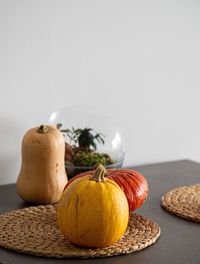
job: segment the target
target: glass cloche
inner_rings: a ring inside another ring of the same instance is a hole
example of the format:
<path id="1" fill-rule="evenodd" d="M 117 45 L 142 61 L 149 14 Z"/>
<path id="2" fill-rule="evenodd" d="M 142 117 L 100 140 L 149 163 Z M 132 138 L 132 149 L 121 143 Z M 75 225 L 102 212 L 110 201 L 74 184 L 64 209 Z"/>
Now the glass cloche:
<path id="1" fill-rule="evenodd" d="M 68 176 L 69 179 L 78 173 L 89 170 L 94 169 L 96 164 L 101 163 L 107 168 L 118 168 L 122 166 L 124 160 L 124 156 L 122 138 L 119 127 L 115 123 L 111 117 L 103 114 L 95 108 L 86 106 L 69 105 L 51 113 L 47 122 L 55 126 L 63 133 L 65 140 L 65 165 Z"/>

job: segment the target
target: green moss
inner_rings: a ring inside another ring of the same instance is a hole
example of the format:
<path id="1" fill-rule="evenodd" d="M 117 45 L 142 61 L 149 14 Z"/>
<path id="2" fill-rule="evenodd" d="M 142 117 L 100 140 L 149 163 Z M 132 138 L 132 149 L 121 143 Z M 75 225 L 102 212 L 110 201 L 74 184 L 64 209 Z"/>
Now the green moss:
<path id="1" fill-rule="evenodd" d="M 76 153 L 74 159 L 74 165 L 77 166 L 94 166 L 98 163 L 100 163 L 104 165 L 108 165 L 113 164 L 113 162 L 111 158 L 108 154 L 95 152 L 91 151 L 86 152 L 84 151 L 80 151 Z"/>

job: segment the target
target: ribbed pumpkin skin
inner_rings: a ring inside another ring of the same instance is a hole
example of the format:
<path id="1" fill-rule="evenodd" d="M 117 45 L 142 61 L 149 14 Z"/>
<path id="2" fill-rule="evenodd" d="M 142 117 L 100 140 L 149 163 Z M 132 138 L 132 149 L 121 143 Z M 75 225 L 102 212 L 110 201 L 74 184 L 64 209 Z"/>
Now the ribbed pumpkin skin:
<path id="1" fill-rule="evenodd" d="M 137 171 L 129 169 L 108 169 L 107 172 L 107 178 L 111 179 L 119 185 L 120 187 L 124 192 L 128 201 L 130 211 L 133 211 L 141 206 L 147 198 L 148 194 L 148 184 L 145 178 L 142 174 Z M 73 178 L 69 180 L 65 188 L 66 189 L 75 179 L 83 177 L 87 175 L 93 175 L 94 171 L 87 171 L 89 172 L 84 172 L 79 174 Z"/>
<path id="2" fill-rule="evenodd" d="M 87 247 L 96 248 L 105 247 L 114 243 L 120 239 L 126 230 L 128 224 L 129 214 L 128 203 L 124 193 L 116 183 L 111 180 L 107 179 L 103 182 L 98 182 L 91 180 L 89 176 L 77 179 L 69 185 L 64 192 L 59 203 L 57 211 L 58 224 L 66 237 L 72 242 L 78 245 Z"/>
<path id="3" fill-rule="evenodd" d="M 121 169 L 119 170 L 113 170 L 108 177 L 110 179 L 114 180 L 121 188 L 124 192 L 129 203 L 129 207 L 130 211 L 132 211 L 140 207 L 144 202 L 147 198 L 148 192 L 148 185 L 146 180 L 143 175 L 136 171 L 132 170 Z"/>

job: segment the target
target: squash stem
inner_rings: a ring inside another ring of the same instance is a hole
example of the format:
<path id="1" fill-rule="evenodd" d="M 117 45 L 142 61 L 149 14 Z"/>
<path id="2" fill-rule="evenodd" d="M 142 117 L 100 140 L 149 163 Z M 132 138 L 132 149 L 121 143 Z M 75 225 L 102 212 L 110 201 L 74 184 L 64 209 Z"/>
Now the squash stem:
<path id="1" fill-rule="evenodd" d="M 43 134 L 47 133 L 48 131 L 48 127 L 44 125 L 42 125 L 38 128 L 37 132 Z"/>
<path id="2" fill-rule="evenodd" d="M 101 182 L 105 181 L 105 177 L 104 177 L 106 173 L 107 172 L 105 167 L 101 164 L 99 164 L 96 169 L 94 174 L 91 178 L 91 180 L 93 180 L 97 182 Z"/>

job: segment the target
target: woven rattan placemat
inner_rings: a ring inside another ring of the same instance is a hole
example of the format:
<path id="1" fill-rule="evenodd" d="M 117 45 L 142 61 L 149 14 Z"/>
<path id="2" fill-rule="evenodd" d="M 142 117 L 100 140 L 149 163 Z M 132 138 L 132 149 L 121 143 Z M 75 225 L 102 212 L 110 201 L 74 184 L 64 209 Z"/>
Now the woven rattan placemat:
<path id="1" fill-rule="evenodd" d="M 161 200 L 161 204 L 165 209 L 171 213 L 183 218 L 197 222 L 200 222 L 200 184 L 196 184 L 194 185 L 184 186 L 177 188 L 171 190 L 162 196 Z"/>
<path id="2" fill-rule="evenodd" d="M 122 239 L 113 245 L 102 249 L 90 249 L 79 247 L 69 242 L 63 235 L 59 229 L 56 220 L 56 207 L 51 205 L 45 206 L 30 207 L 21 209 L 0 215 L 0 246 L 12 250 L 22 253 L 46 257 L 65 258 L 80 258 L 103 257 L 124 254 L 128 254 L 142 249 L 154 243 L 160 235 L 160 230 L 159 226 L 148 218 L 135 214 L 131 215 L 128 228 Z"/>

